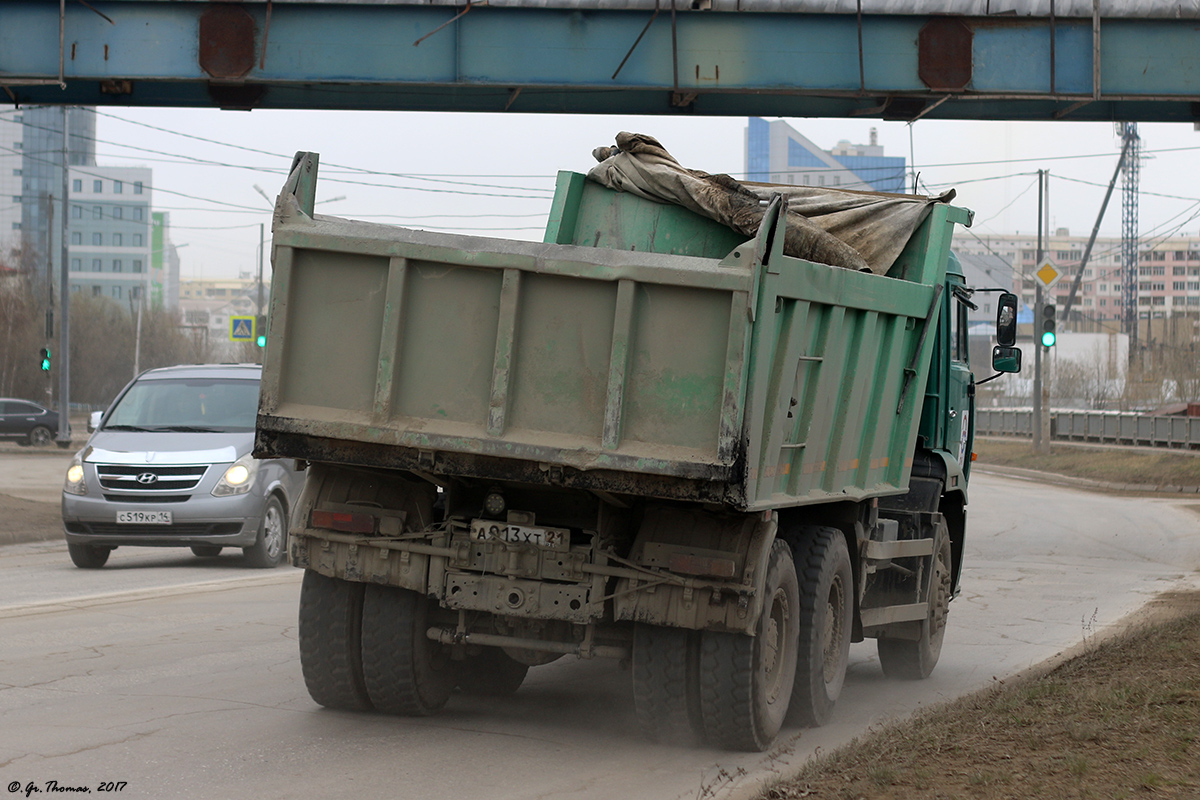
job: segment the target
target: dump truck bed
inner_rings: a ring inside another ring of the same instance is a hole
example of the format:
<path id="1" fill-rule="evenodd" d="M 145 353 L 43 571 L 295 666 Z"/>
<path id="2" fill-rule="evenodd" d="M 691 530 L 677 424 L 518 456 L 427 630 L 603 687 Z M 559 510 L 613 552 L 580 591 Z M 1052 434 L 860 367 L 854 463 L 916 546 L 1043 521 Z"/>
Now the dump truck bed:
<path id="1" fill-rule="evenodd" d="M 936 205 L 887 276 L 854 272 L 782 256 L 777 211 L 755 240 L 734 245 L 720 258 L 554 243 L 532 243 L 433 233 L 312 214 L 317 156 L 302 153 L 277 204 L 274 225 L 274 277 L 255 455 L 571 486 L 605 492 L 720 503 L 736 508 L 756 509 L 899 493 L 906 488 L 953 221 L 965 221 L 965 211 Z M 661 237 L 668 223 L 654 216 L 691 212 L 625 196 L 568 176 L 561 181 L 554 236 L 576 239 L 563 223 L 568 210 L 572 231 L 585 231 L 618 203 L 629 206 Z M 605 224 L 608 244 L 629 242 Z"/>

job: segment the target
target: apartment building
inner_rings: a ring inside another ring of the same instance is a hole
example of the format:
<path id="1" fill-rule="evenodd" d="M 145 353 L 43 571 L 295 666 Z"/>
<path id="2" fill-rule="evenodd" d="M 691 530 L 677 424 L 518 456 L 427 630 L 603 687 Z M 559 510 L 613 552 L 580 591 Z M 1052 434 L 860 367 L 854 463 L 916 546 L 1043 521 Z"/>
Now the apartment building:
<path id="1" fill-rule="evenodd" d="M 230 317 L 243 316 L 255 316 L 258 312 L 258 284 L 256 280 L 246 277 L 237 279 L 211 279 L 181 280 L 179 286 L 179 306 L 184 324 L 196 330 L 204 330 L 209 342 L 220 352 L 229 350 Z M 269 299 L 269 285 L 264 287 L 264 309 Z"/>
<path id="2" fill-rule="evenodd" d="M 139 301 L 149 296 L 151 285 L 151 186 L 152 172 L 149 168 L 88 166 L 70 169 L 68 198 L 70 210 L 69 231 L 70 291 L 108 297 L 120 302 Z"/>
<path id="3" fill-rule="evenodd" d="M 1139 243 L 1137 300 L 1140 319 L 1157 319 L 1184 316 L 1200 320 L 1200 236 L 1180 237 Z M 1064 327 L 1084 331 L 1119 329 L 1123 314 L 1123 286 L 1121 241 L 1119 237 L 1098 237 L 1083 271 L 1070 320 L 1063 320 Z M 1034 274 L 1038 263 L 1037 236 L 1015 235 L 990 236 L 960 232 L 955 235 L 954 248 L 957 252 L 998 256 L 1011 265 L 1010 286 L 1031 309 L 1034 304 L 1037 284 Z M 1045 240 L 1044 252 L 1065 275 L 1046 297 L 1063 309 L 1074 278 L 1078 275 L 1088 236 L 1071 236 L 1067 229 L 1061 228 Z"/>

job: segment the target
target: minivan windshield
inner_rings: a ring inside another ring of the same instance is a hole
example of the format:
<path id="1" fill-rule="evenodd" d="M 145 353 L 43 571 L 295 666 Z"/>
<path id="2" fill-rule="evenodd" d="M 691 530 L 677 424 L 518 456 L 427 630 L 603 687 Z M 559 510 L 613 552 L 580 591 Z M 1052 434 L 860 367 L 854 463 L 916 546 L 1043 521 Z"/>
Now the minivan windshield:
<path id="1" fill-rule="evenodd" d="M 143 379 L 135 382 L 110 412 L 103 426 L 104 430 L 203 432 L 242 432 L 254 430 L 258 403 L 259 380 L 224 378 Z"/>

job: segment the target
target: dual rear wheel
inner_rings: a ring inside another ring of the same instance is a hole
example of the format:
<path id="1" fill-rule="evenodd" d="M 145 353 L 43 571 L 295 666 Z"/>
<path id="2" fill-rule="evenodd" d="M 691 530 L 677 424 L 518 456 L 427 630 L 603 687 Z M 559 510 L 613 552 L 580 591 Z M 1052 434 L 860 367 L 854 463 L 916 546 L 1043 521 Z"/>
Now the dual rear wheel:
<path id="1" fill-rule="evenodd" d="M 845 682 L 853 617 L 853 573 L 844 535 L 830 527 L 799 528 L 791 546 L 781 540 L 774 542 L 768 561 L 763 606 L 754 636 L 716 631 L 695 631 L 638 623 L 634 629 L 632 667 L 635 712 L 642 730 L 657 742 L 686 745 L 701 741 L 730 750 L 763 751 L 771 745 L 786 720 L 805 727 L 826 724 Z M 456 687 L 473 694 L 504 695 L 517 691 L 528 668 L 498 649 L 489 648 L 463 662 L 450 659 L 450 649 L 427 638 L 432 601 L 412 591 L 327 577 L 309 570 L 302 584 L 299 627 L 302 669 L 309 693 L 318 704 L 344 710 L 374 710 L 408 716 L 427 716 L 441 710 Z M 880 657 L 889 676 L 926 678 L 940 654 L 950 590 L 950 543 L 943 524 L 937 533 L 929 613 L 918 640 L 879 640 Z"/>
<path id="2" fill-rule="evenodd" d="M 728 750 L 762 751 L 771 745 L 786 719 L 809 726 L 826 723 L 845 679 L 853 608 L 852 579 L 849 555 L 841 532 L 831 528 L 807 528 L 799 530 L 794 549 L 781 540 L 774 543 L 769 557 L 762 610 L 754 636 L 712 631 L 692 631 L 638 623 L 635 629 L 632 666 L 636 715 L 645 733 L 657 741 L 682 745 L 699 739 Z"/>
<path id="3" fill-rule="evenodd" d="M 502 696 L 518 690 L 529 668 L 496 648 L 486 648 L 462 661 L 452 661 L 449 648 L 426 637 L 433 602 L 413 591 L 328 577 L 311 570 L 305 572 L 301 590 L 299 633 L 302 671 L 309 694 L 319 705 L 340 710 L 372 710 L 403 716 L 430 716 L 442 710 L 456 686 L 468 694 Z"/>

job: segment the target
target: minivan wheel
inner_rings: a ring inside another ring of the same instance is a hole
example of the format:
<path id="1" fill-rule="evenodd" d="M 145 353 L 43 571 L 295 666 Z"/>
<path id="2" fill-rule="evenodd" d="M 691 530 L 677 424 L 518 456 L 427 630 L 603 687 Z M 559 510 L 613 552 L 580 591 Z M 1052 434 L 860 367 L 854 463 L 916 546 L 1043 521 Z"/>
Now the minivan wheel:
<path id="1" fill-rule="evenodd" d="M 114 547 L 68 543 L 68 549 L 71 560 L 77 567 L 87 569 L 99 569 L 105 565 Z"/>
<path id="2" fill-rule="evenodd" d="M 270 495 L 265 506 L 258 536 L 254 545 L 242 549 L 250 566 L 257 568 L 273 568 L 282 563 L 286 554 L 287 524 L 287 515 L 277 495 Z"/>

